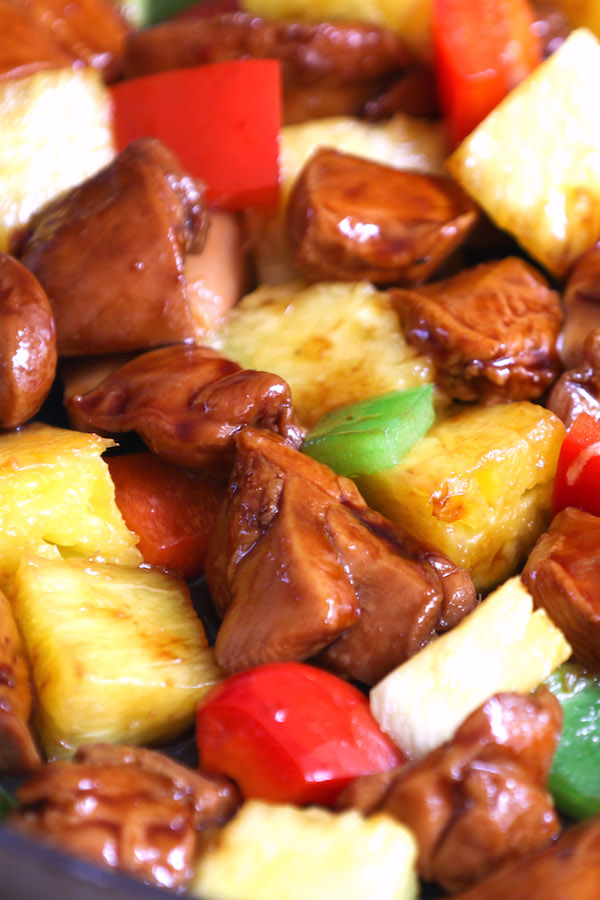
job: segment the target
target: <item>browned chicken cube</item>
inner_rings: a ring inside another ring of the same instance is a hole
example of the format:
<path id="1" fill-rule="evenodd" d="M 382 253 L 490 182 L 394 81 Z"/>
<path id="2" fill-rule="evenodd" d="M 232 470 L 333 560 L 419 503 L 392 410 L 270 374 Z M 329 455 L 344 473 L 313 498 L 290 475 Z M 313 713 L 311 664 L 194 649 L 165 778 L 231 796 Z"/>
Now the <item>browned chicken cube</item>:
<path id="1" fill-rule="evenodd" d="M 110 372 L 93 388 L 83 394 L 73 394 L 66 401 L 71 421 L 78 430 L 98 432 L 107 436 L 135 430 L 157 456 L 188 469 L 222 480 L 229 476 L 235 455 L 234 436 L 245 424 L 276 431 L 294 446 L 300 445 L 304 433 L 294 419 L 289 387 L 283 379 L 269 373 L 243 369 L 211 348 L 187 344 L 176 344 L 142 354 Z"/>
<path id="2" fill-rule="evenodd" d="M 567 830 L 555 841 L 526 856 L 520 860 L 503 868 L 495 874 L 465 891 L 454 896 L 454 900 L 531 900 L 597 900 L 600 886 L 600 817 L 595 817 Z"/>
<path id="3" fill-rule="evenodd" d="M 18 789 L 19 808 L 9 816 L 11 826 L 21 832 L 91 860 L 100 865 L 116 868 L 148 883 L 179 891 L 187 887 L 193 874 L 199 849 L 199 834 L 202 829 L 223 824 L 233 815 L 240 803 L 240 796 L 234 785 L 226 779 L 193 771 L 153 751 L 122 746 L 91 745 L 80 749 L 73 763 L 56 762 L 45 765 Z"/>
<path id="4" fill-rule="evenodd" d="M 129 29 L 114 3 L 108 0 L 17 0 L 7 0 L 11 5 L 27 14 L 33 22 L 48 34 L 49 38 L 71 57 L 101 70 L 107 80 L 112 80 L 121 74 L 122 63 L 125 39 Z"/>
<path id="5" fill-rule="evenodd" d="M 540 397 L 562 370 L 556 346 L 562 320 L 560 298 L 536 269 L 518 257 L 508 257 L 499 261 L 486 262 L 438 282 L 410 290 L 392 289 L 391 296 L 407 340 L 421 352 L 431 355 L 435 363 L 437 385 L 451 398 L 463 401 L 480 401 L 488 404 L 518 400 L 531 400 Z"/>
<path id="6" fill-rule="evenodd" d="M 202 188 L 182 170 L 173 154 L 156 139 L 146 138 L 133 142 L 104 170 L 43 208 L 31 221 L 31 232 L 22 249 L 21 259 L 45 288 L 55 315 L 59 356 L 124 352 L 196 337 L 196 323 L 184 276 L 184 257 L 193 245 L 204 242 L 206 221 Z"/>
<path id="7" fill-rule="evenodd" d="M 431 752 L 422 760 L 387 773 L 360 777 L 344 790 L 338 801 L 338 808 L 357 808 L 365 814 L 385 812 L 408 826 L 416 836 L 419 849 L 417 864 L 421 876 L 428 881 L 435 881 L 449 891 L 460 890 L 508 863 L 549 842 L 558 834 L 560 827 L 546 783 L 562 725 L 562 714 L 558 700 L 543 686 L 531 695 L 504 693 L 495 695 L 470 715 L 457 730 L 453 738 Z"/>
<path id="8" fill-rule="evenodd" d="M 130 77 L 212 62 L 245 58 L 277 58 L 282 65 L 284 122 L 290 123 L 327 116 L 360 113 L 365 104 L 387 89 L 390 79 L 410 69 L 411 58 L 401 38 L 391 30 L 364 22 L 333 22 L 313 23 L 294 21 L 264 20 L 249 13 L 240 11 L 198 19 L 168 22 L 132 33 L 126 44 L 125 70 Z"/>
<path id="9" fill-rule="evenodd" d="M 572 647 L 574 659 L 595 669 L 600 668 L 600 583 L 598 576 L 600 565 L 600 517 L 573 507 L 568 507 L 555 516 L 547 532 L 540 537 L 530 554 L 522 575 L 522 580 L 533 597 L 536 607 L 543 607 L 554 622 L 561 630 Z"/>
<path id="10" fill-rule="evenodd" d="M 18 774 L 32 771 L 42 763 L 28 726 L 33 703 L 29 668 L 20 636 L 10 605 L 4 594 L 0 591 L 0 774 Z"/>
<path id="11" fill-rule="evenodd" d="M 570 272 L 563 294 L 564 316 L 563 327 L 559 342 L 559 348 L 565 368 L 570 369 L 579 365 L 583 358 L 585 342 L 592 331 L 600 328 L 600 244 L 597 244 L 581 256 Z"/>
<path id="12" fill-rule="evenodd" d="M 470 576 L 434 549 L 418 541 L 367 507 L 352 482 L 284 443 L 277 435 L 247 427 L 237 436 L 237 456 L 226 499 L 209 543 L 205 572 L 212 597 L 223 620 L 217 636 L 215 649 L 217 661 L 228 673 L 270 660 L 303 660 L 321 653 L 318 662 L 342 675 L 372 684 L 430 640 L 435 634 L 455 625 L 475 605 L 476 597 Z"/>
<path id="13" fill-rule="evenodd" d="M 71 66 L 74 60 L 73 56 L 60 47 L 44 27 L 37 24 L 22 7 L 16 5 L 10 0 L 0 0 L 0 33 L 2 37 L 0 44 L 0 79 L 11 79 L 24 77 L 43 69 L 58 68 Z"/>
<path id="14" fill-rule="evenodd" d="M 582 411 L 600 420 L 600 303 L 598 307 L 599 325 L 586 335 L 582 350 L 577 354 L 579 360 L 575 367 L 564 372 L 552 386 L 545 405 L 560 418 L 568 430 Z"/>
<path id="15" fill-rule="evenodd" d="M 450 178 L 398 169 L 328 148 L 321 148 L 309 159 L 295 183 L 287 204 L 287 227 L 295 265 L 307 280 L 365 280 L 380 284 L 414 285 L 425 281 L 465 238 L 477 218 L 476 207 Z"/>

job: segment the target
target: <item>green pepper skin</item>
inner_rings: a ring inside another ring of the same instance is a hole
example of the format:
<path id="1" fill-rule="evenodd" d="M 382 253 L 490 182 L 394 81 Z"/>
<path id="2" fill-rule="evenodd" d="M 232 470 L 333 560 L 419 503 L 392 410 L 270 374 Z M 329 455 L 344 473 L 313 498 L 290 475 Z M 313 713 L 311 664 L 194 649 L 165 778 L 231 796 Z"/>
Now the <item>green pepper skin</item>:
<path id="1" fill-rule="evenodd" d="M 360 402 L 336 409 L 324 416 L 308 434 L 301 448 L 303 452 L 332 468 L 337 474 L 354 477 L 391 468 L 398 464 L 414 443 L 420 439 L 432 425 L 435 417 L 433 401 L 433 385 L 427 384 L 418 387 L 369 398 Z"/>
<path id="2" fill-rule="evenodd" d="M 560 667 L 546 680 L 546 684 L 559 700 L 563 710 L 563 729 L 552 767 L 548 786 L 554 797 L 556 806 L 562 813 L 576 819 L 586 818 L 600 812 L 600 676 L 588 673 L 583 667 L 567 663 Z"/>
<path id="3" fill-rule="evenodd" d="M 1 818 L 10 812 L 17 805 L 15 800 L 0 784 L 0 818 Z"/>

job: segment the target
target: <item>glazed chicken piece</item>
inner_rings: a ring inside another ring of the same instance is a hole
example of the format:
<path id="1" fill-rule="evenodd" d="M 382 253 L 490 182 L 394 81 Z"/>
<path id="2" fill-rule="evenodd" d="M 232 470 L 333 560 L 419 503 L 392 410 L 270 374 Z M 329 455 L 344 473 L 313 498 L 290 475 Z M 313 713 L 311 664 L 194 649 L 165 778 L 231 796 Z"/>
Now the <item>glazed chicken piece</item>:
<path id="1" fill-rule="evenodd" d="M 394 32 L 383 27 L 359 22 L 310 23 L 262 19 L 249 13 L 235 12 L 210 17 L 169 22 L 130 34 L 126 45 L 125 70 L 128 77 L 226 60 L 246 58 L 277 58 L 282 67 L 284 116 L 286 124 L 330 115 L 359 114 L 366 103 L 386 89 L 391 79 L 396 78 L 410 68 L 411 60 L 403 42 Z"/>
<path id="2" fill-rule="evenodd" d="M 478 401 L 488 404 L 509 401 L 539 398 L 560 373 L 561 366 L 556 346 L 562 319 L 559 296 L 533 267 L 517 257 L 509 257 L 498 261 L 486 262 L 439 282 L 412 289 L 391 289 L 390 296 L 399 316 L 406 339 L 421 352 L 431 355 L 435 363 L 437 385 L 451 398 L 463 401 Z"/>
<path id="3" fill-rule="evenodd" d="M 495 874 L 462 893 L 455 895 L 454 900 L 531 900 L 597 900 L 600 882 L 600 817 L 594 817 L 566 830 L 556 841 L 503 868 Z"/>
<path id="4" fill-rule="evenodd" d="M 224 824 L 238 808 L 241 799 L 235 786 L 225 778 L 195 772 L 153 751 L 123 746 L 92 745 L 79 750 L 73 762 L 54 762 L 43 767 L 16 791 L 20 807 L 9 816 L 9 824 L 20 832 L 91 860 L 98 864 L 118 869 L 149 883 L 179 891 L 186 888 L 192 876 L 199 849 L 200 833 L 203 829 Z"/>
<path id="5" fill-rule="evenodd" d="M 181 170 L 174 155 L 156 139 L 145 138 L 134 141 L 107 168 L 43 208 L 31 221 L 31 232 L 21 251 L 22 262 L 37 277 L 49 297 L 55 317 L 59 356 L 126 352 L 194 338 L 197 332 L 196 314 L 188 295 L 184 273 L 184 257 L 193 247 L 196 252 L 203 246 L 206 235 L 206 213 L 203 202 L 203 189 Z"/>
<path id="6" fill-rule="evenodd" d="M 33 275 L 13 257 L 0 253 L 0 358 L 2 362 L 0 369 L 0 428 L 15 428 L 25 423 L 39 411 L 51 388 L 55 376 L 57 359 L 55 326 L 52 312 L 47 296 Z"/>
<path id="7" fill-rule="evenodd" d="M 32 771 L 41 764 L 40 756 L 28 727 L 32 706 L 32 695 L 29 670 L 17 625 L 14 619 L 10 605 L 4 594 L 0 592 L 0 774 L 20 774 Z"/>
<path id="8" fill-rule="evenodd" d="M 415 285 L 425 281 L 465 238 L 477 219 L 476 207 L 450 178 L 400 170 L 328 148 L 321 148 L 310 158 L 296 181 L 287 205 L 287 227 L 295 265 L 307 280 L 367 280 L 379 284 Z"/>
<path id="9" fill-rule="evenodd" d="M 566 369 L 577 368 L 585 359 L 585 349 L 588 337 L 594 331 L 600 329 L 600 244 L 597 244 L 581 256 L 572 269 L 565 287 L 563 300 L 564 308 L 564 319 L 562 332 L 559 341 L 560 354 Z"/>
<path id="10" fill-rule="evenodd" d="M 360 777 L 350 784 L 338 798 L 338 809 L 357 808 L 365 815 L 385 812 L 410 827 L 417 838 L 419 853 L 417 864 L 420 876 L 452 892 L 470 885 L 505 864 L 546 844 L 559 833 L 560 827 L 546 784 L 562 723 L 561 705 L 544 686 L 531 695 L 504 693 L 491 698 L 464 721 L 451 740 L 431 752 L 422 760 L 387 773 Z"/>
<path id="11" fill-rule="evenodd" d="M 600 563 L 600 517 L 569 506 L 554 517 L 547 532 L 540 537 L 530 554 L 522 573 L 522 580 L 534 599 L 535 605 L 545 609 L 550 617 L 563 632 L 573 649 L 573 659 L 597 670 L 600 666 L 600 584 L 598 578 Z"/>
<path id="12" fill-rule="evenodd" d="M 453 626 L 475 605 L 476 595 L 470 577 L 433 548 L 421 543 L 367 507 L 352 482 L 284 443 L 278 435 L 246 427 L 237 435 L 237 456 L 225 501 L 210 539 L 204 571 L 214 604 L 223 619 L 215 644 L 217 662 L 228 672 L 273 660 L 302 660 L 319 655 L 318 662 L 340 674 L 371 685 L 440 632 Z"/>
<path id="13" fill-rule="evenodd" d="M 585 412 L 597 419 L 600 419 L 600 327 L 597 327 L 586 336 L 580 362 L 573 368 L 563 373 L 553 386 L 548 396 L 546 404 L 563 422 L 568 430 L 581 412 Z"/>
<path id="14" fill-rule="evenodd" d="M 50 40 L 75 61 L 81 62 L 101 70 L 106 80 L 113 80 L 121 74 L 125 39 L 130 30 L 116 8 L 110 0 L 62 0 L 8 0 L 9 5 L 26 14 L 39 29 L 45 32 Z M 0 29 L 2 35 L 4 44 L 4 32 Z"/>
<path id="15" fill-rule="evenodd" d="M 0 44 L 0 80 L 25 77 L 43 69 L 58 68 L 71 66 L 74 60 L 72 56 L 59 46 L 47 30 L 33 21 L 23 7 L 12 4 L 11 0 L 0 0 L 0 33 L 2 37 Z"/>
<path id="16" fill-rule="evenodd" d="M 289 388 L 285 381 L 269 373 L 243 369 L 211 348 L 185 344 L 178 344 L 144 353 L 107 375 L 97 386 L 86 393 L 72 395 L 66 402 L 73 427 L 83 431 L 94 431 L 107 435 L 135 431 L 156 455 L 189 470 L 227 480 L 235 454 L 234 435 L 246 424 L 278 432 L 294 446 L 299 446 L 304 433 L 295 422 Z"/>

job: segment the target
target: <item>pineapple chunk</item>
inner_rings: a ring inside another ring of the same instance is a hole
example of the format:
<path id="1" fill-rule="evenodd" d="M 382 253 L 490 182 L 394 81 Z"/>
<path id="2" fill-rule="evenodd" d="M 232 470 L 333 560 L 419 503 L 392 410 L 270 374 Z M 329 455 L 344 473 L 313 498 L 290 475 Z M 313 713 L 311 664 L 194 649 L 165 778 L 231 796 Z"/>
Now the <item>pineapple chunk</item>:
<path id="1" fill-rule="evenodd" d="M 432 60 L 431 14 L 432 0 L 314 0 L 310 4 L 304 0 L 241 0 L 241 8 L 265 18 L 280 18 L 319 22 L 325 20 L 352 20 L 369 22 L 378 25 L 387 26 L 401 35 L 412 50 L 423 59 Z"/>
<path id="2" fill-rule="evenodd" d="M 370 897 L 379 900 L 414 900 L 418 892 L 415 868 L 416 842 L 409 829 L 382 813 L 366 819 L 355 811 L 336 814 L 316 807 L 301 809 L 286 805 L 272 805 L 259 801 L 248 801 L 216 837 L 215 846 L 207 850 L 200 860 L 192 887 L 192 894 L 219 900 L 305 900 L 310 897 L 322 900 L 363 900 Z"/>
<path id="3" fill-rule="evenodd" d="M 330 147 L 401 169 L 409 169 L 429 173 L 442 173 L 449 146 L 447 133 L 442 125 L 412 118 L 399 114 L 384 123 L 368 123 L 352 117 L 331 117 L 283 127 L 281 131 L 279 155 L 280 181 L 280 205 L 274 209 L 255 209 L 247 211 L 246 218 L 259 279 L 263 283 L 281 283 L 297 277 L 288 243 L 284 217 L 285 203 L 295 180 L 308 159 L 318 147 Z"/>
<path id="4" fill-rule="evenodd" d="M 35 722 L 43 748 L 49 759 L 69 757 L 82 744 L 99 741 L 141 744 L 170 740 L 192 724 L 196 705 L 207 689 L 221 679 L 201 623 L 193 608 L 185 581 L 158 570 L 121 566 L 78 559 L 60 560 L 26 556 L 15 576 L 10 598 L 30 661 L 37 700 Z"/>
<path id="5" fill-rule="evenodd" d="M 486 599 L 457 626 L 427 646 L 388 675 L 372 689 L 370 696 L 371 710 L 382 728 L 410 758 L 419 759 L 450 738 L 466 717 L 494 694 L 504 691 L 526 693 L 538 686 L 556 667 L 569 658 L 571 649 L 563 634 L 552 622 L 543 609 L 533 610 L 533 599 L 517 576 L 506 582 Z"/>
<path id="6" fill-rule="evenodd" d="M 244 298 L 233 311 L 218 341 L 219 348 L 229 357 L 245 367 L 275 372 L 290 384 L 295 411 L 302 424 L 311 428 L 327 411 L 372 396 L 431 382 L 433 378 L 432 363 L 406 343 L 387 295 L 364 283 L 319 283 L 308 287 L 302 281 L 275 286 L 263 286 Z"/>
<path id="7" fill-rule="evenodd" d="M 82 181 L 110 162 L 115 152 L 110 117 L 110 96 L 98 70 L 88 67 L 79 70 L 61 69 L 38 72 L 28 77 L 0 82 L 0 251 L 8 250 L 11 235 L 26 223 L 35 211 L 58 194 Z"/>
<path id="8" fill-rule="evenodd" d="M 469 570 L 478 589 L 487 590 L 514 574 L 548 523 L 553 483 L 560 449 L 565 432 L 562 422 L 551 412 L 527 401 L 485 407 L 471 407 L 441 417 L 395 468 L 359 477 L 356 483 L 368 504 L 446 554 L 456 563 Z"/>
<path id="9" fill-rule="evenodd" d="M 100 456 L 113 442 L 98 436 L 34 423 L 16 432 L 0 435 L 0 584 L 7 585 L 25 551 L 47 556 L 74 555 L 86 557 L 97 555 L 105 560 L 135 566 L 144 561 L 137 547 L 138 537 L 128 530 L 116 504 L 114 488 L 108 468 Z"/>
<path id="10" fill-rule="evenodd" d="M 589 30 L 579 29 L 571 34 L 558 50 L 517 87 L 463 142 L 447 161 L 448 169 L 465 190 L 478 202 L 498 226 L 511 233 L 523 247 L 555 276 L 564 276 L 577 258 L 600 239 L 600 120 L 593 112 L 597 104 L 596 86 L 600 80 L 600 42 Z"/>

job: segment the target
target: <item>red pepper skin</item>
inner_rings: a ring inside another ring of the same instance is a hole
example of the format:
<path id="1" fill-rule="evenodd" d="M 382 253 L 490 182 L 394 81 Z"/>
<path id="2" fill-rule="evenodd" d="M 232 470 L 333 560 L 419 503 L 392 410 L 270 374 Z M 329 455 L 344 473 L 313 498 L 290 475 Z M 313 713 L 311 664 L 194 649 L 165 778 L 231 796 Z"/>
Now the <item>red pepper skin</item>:
<path id="1" fill-rule="evenodd" d="M 279 62 L 271 59 L 248 59 L 213 63 L 191 68 L 174 70 L 128 79 L 112 86 L 113 126 L 117 148 L 122 151 L 132 140 L 145 135 L 158 137 L 173 151 L 186 171 L 205 182 L 207 190 L 206 199 L 210 206 L 236 211 L 247 206 L 268 205 L 276 202 L 278 197 L 278 142 L 281 123 L 281 75 Z"/>
<path id="2" fill-rule="evenodd" d="M 568 506 L 573 506 L 600 517 L 600 422 L 587 413 L 581 412 L 567 433 L 561 446 L 553 490 L 552 511 L 553 516 Z"/>
<path id="3" fill-rule="evenodd" d="M 138 548 L 148 564 L 162 567 L 185 578 L 191 578 L 202 574 L 208 541 L 226 489 L 191 474 L 149 452 L 145 452 L 109 457 L 108 466 L 115 488 L 116 502 L 128 528 L 140 537 Z"/>
<path id="4" fill-rule="evenodd" d="M 457 144 L 476 127 L 512 89 L 542 61 L 541 41 L 533 29 L 535 18 L 528 0 L 433 0 L 432 21 L 435 69 L 442 108 L 448 122 L 452 140 Z"/>
<path id="5" fill-rule="evenodd" d="M 265 663 L 235 674 L 211 690 L 199 705 L 196 720 L 196 736 L 201 770 L 228 776 L 236 782 L 244 797 L 276 802 L 332 804 L 340 791 L 348 782 L 359 775 L 386 771 L 405 762 L 403 755 L 380 729 L 370 710 L 367 698 L 355 687 L 336 676 L 308 665 L 294 662 Z"/>

